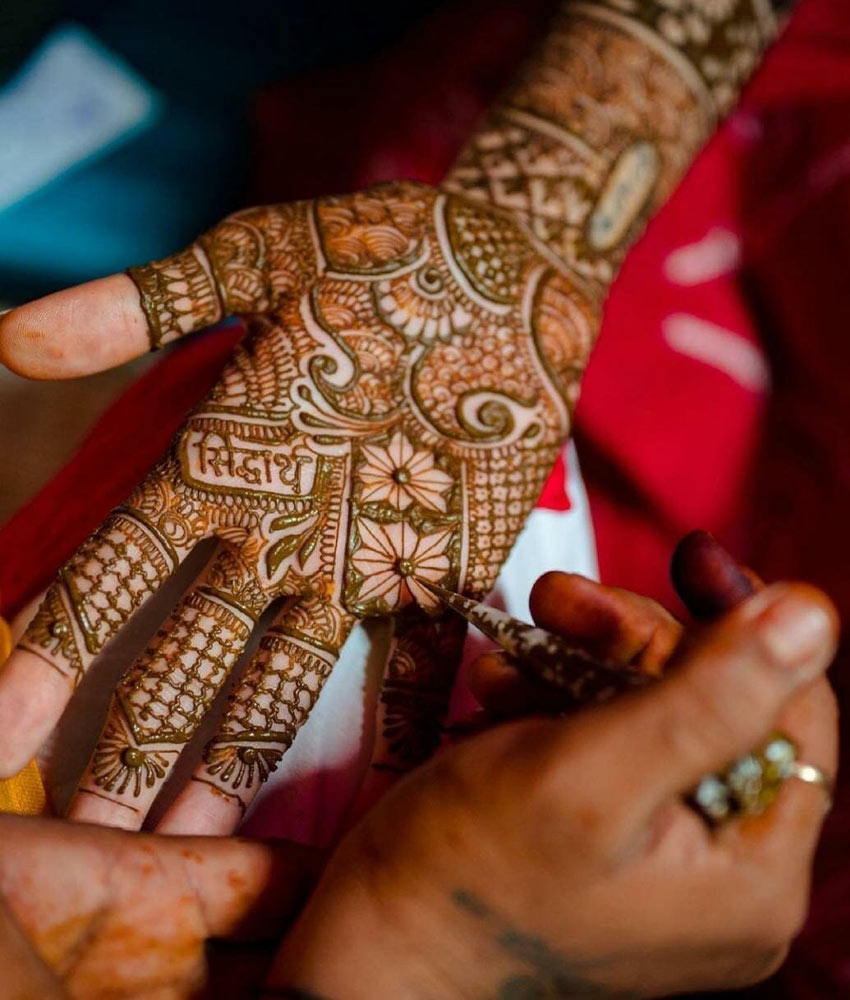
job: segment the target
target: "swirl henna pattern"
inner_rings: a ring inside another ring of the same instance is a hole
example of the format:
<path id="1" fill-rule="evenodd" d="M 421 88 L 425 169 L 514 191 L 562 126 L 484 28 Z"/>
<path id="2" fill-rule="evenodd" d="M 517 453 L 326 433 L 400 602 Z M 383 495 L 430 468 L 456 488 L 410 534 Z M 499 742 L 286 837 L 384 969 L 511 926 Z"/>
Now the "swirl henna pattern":
<path id="1" fill-rule="evenodd" d="M 243 809 L 276 766 L 317 699 L 355 620 L 396 614 L 375 766 L 401 771 L 429 755 L 437 741 L 463 638 L 462 626 L 429 620 L 438 603 L 418 579 L 478 598 L 488 593 L 566 438 L 606 287 L 649 214 L 668 195 L 753 66 L 775 26 L 766 0 L 575 0 L 562 8 L 539 52 L 467 146 L 440 191 L 414 182 L 392 182 L 351 195 L 237 212 L 180 254 L 129 272 L 139 289 L 155 347 L 234 313 L 246 317 L 247 334 L 206 400 L 191 414 L 166 457 L 59 574 L 22 642 L 74 685 L 98 652 L 202 537 L 219 539 L 210 564 L 121 683 L 80 790 L 126 809 L 125 825 L 136 826 L 234 666 L 261 614 L 277 598 L 287 600 L 236 684 L 220 727 L 195 778 Z"/>

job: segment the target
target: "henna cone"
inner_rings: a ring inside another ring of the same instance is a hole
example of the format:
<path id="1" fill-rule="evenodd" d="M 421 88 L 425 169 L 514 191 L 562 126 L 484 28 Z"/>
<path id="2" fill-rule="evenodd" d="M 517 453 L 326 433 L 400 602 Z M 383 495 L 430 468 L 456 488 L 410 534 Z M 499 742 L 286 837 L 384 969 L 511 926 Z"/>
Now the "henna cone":
<path id="1" fill-rule="evenodd" d="M 596 658 L 557 635 L 514 618 L 505 612 L 430 584 L 422 583 L 446 604 L 496 643 L 515 660 L 517 668 L 535 679 L 569 691 L 577 704 L 605 700 L 625 688 L 642 686 L 653 679 L 636 671 L 627 671 L 617 664 Z"/>

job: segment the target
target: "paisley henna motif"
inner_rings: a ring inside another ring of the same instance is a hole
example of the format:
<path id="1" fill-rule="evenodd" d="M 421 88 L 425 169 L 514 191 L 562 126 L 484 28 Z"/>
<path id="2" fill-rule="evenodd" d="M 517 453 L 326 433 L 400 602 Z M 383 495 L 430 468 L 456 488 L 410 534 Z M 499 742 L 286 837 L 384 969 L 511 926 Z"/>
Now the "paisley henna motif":
<path id="1" fill-rule="evenodd" d="M 648 215 L 670 192 L 752 66 L 774 25 L 764 0 L 574 0 L 563 7 L 537 55 L 458 158 L 441 191 L 412 181 L 381 184 L 360 193 L 238 212 L 176 256 L 132 270 L 156 347 L 233 312 L 244 316 L 247 333 L 209 396 L 189 417 L 165 459 L 142 486 L 65 568 L 24 641 L 72 680 L 201 537 L 217 536 L 221 545 L 212 565 L 123 681 L 84 787 L 136 798 L 151 795 L 218 692 L 261 612 L 278 597 L 289 599 L 234 690 L 225 718 L 197 777 L 245 804 L 278 763 L 316 699 L 356 618 L 402 613 L 383 698 L 385 765 L 417 760 L 434 745 L 447 692 L 445 664 L 460 644 L 420 618 L 440 608 L 423 581 L 482 598 L 492 586 L 568 434 L 604 291 Z"/>

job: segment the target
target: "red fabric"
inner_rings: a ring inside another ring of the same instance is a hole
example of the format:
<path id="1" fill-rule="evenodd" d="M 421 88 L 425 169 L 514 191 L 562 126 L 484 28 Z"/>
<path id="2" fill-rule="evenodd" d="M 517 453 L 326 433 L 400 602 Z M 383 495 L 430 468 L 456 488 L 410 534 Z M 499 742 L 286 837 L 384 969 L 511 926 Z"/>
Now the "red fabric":
<path id="1" fill-rule="evenodd" d="M 740 108 L 712 142 L 631 255 L 612 292 L 577 416 L 579 448 L 593 512 L 603 579 L 656 596 L 674 607 L 666 570 L 671 546 L 683 530 L 708 527 L 767 577 L 803 576 L 825 587 L 850 617 L 850 520 L 847 516 L 850 474 L 850 395 L 843 385 L 850 367 L 846 296 L 850 255 L 850 13 L 845 0 L 806 0 L 746 94 Z M 547 3 L 537 0 L 522 4 L 471 2 L 449 5 L 376 63 L 339 68 L 270 89 L 257 101 L 258 150 L 257 202 L 303 197 L 401 175 L 436 182 L 484 106 L 494 97 L 527 47 Z M 68 467 L 0 531 L 0 607 L 8 614 L 43 587 L 56 567 L 159 456 L 184 413 L 211 383 L 239 330 L 218 330 L 172 350 L 110 408 Z M 807 1000 L 850 996 L 850 790 L 843 782 L 818 856 L 812 917 L 783 972 L 758 994 Z M 833 672 L 843 705 L 850 706 L 850 656 L 844 648 Z M 547 506 L 567 502 L 552 482 L 544 495 Z"/>
<path id="2" fill-rule="evenodd" d="M 558 457 L 539 498 L 537 506 L 545 509 L 557 511 L 566 511 L 572 508 L 568 494 L 567 466 L 562 452 Z"/>

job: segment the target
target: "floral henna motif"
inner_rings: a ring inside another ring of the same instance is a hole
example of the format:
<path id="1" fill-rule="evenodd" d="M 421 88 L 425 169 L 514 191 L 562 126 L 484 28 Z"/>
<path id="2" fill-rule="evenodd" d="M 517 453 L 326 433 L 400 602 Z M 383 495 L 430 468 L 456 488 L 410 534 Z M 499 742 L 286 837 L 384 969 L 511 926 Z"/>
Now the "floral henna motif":
<path id="1" fill-rule="evenodd" d="M 392 507 L 404 511 L 414 502 L 418 502 L 422 507 L 446 513 L 445 492 L 455 483 L 451 476 L 437 466 L 435 456 L 426 450 L 416 451 L 408 439 L 399 431 L 392 438 L 386 447 L 365 446 L 362 450 L 364 460 L 359 470 L 359 480 L 364 487 L 361 497 L 362 502 L 387 502 Z"/>
<path id="2" fill-rule="evenodd" d="M 132 745 L 132 736 L 118 719 L 109 719 L 91 761 L 91 773 L 93 784 L 107 792 L 115 792 L 118 796 L 129 793 L 138 798 L 144 788 L 153 789 L 157 783 L 165 778 L 174 762 L 177 754 L 158 751 L 142 750 Z M 84 786 L 79 790 L 84 793 L 92 791 Z"/>
<path id="3" fill-rule="evenodd" d="M 108 738 L 117 754 L 122 730 L 132 751 L 168 754 L 193 732 L 263 607 L 281 596 L 291 601 L 241 679 L 199 778 L 246 801 L 275 765 L 313 704 L 355 619 L 403 612 L 410 604 L 436 614 L 440 606 L 423 582 L 481 597 L 491 588 L 567 436 L 605 288 L 650 211 L 670 192 L 747 72 L 774 25 L 763 0 L 575 0 L 562 8 L 539 53 L 463 152 L 441 191 L 413 182 L 389 182 L 353 195 L 240 211 L 183 252 L 132 271 L 156 347 L 233 312 L 245 316 L 247 333 L 207 399 L 191 414 L 169 453 L 146 482 L 66 567 L 26 636 L 26 644 L 72 680 L 200 537 L 217 536 L 225 552 L 121 685 Z M 418 710 L 433 689 L 423 633 L 401 627 L 384 700 L 388 743 L 399 758 L 433 742 L 435 712 Z M 128 780 L 101 756 L 99 778 L 125 791 L 159 781 L 159 758 Z"/>

